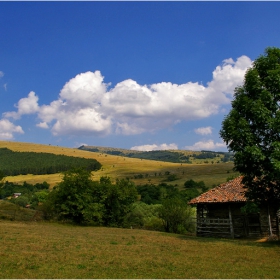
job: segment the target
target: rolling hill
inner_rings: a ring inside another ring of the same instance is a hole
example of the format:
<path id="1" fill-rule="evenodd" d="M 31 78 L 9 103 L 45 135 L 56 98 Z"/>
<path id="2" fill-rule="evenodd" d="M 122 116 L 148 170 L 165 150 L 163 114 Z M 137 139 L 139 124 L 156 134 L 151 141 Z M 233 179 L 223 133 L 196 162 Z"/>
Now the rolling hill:
<path id="1" fill-rule="evenodd" d="M 109 176 L 114 180 L 117 178 L 129 178 L 137 184 L 142 184 L 151 183 L 158 184 L 166 180 L 166 173 L 175 174 L 177 179 L 168 183 L 176 185 L 181 188 L 186 180 L 192 179 L 196 181 L 204 181 L 208 188 L 226 181 L 228 177 L 236 175 L 232 170 L 233 166 L 233 162 L 224 162 L 218 158 L 212 159 L 195 159 L 191 157 L 192 164 L 188 163 L 178 163 L 129 157 L 121 155 L 114 155 L 103 152 L 101 146 L 99 151 L 87 151 L 83 149 L 78 149 L 55 146 L 30 143 L 6 141 L 0 141 L 0 148 L 7 148 L 13 151 L 25 152 L 50 153 L 57 155 L 62 155 L 92 159 L 96 159 L 102 166 L 100 170 L 93 172 L 94 179 L 98 180 L 102 176 Z M 5 180 L 22 183 L 25 181 L 33 184 L 39 182 L 47 181 L 52 186 L 61 181 L 61 173 L 56 174 L 36 175 L 31 174 L 14 176 L 7 176 Z M 185 151 L 186 153 L 199 155 L 204 152 Z M 117 151 L 122 149 L 114 149 Z"/>

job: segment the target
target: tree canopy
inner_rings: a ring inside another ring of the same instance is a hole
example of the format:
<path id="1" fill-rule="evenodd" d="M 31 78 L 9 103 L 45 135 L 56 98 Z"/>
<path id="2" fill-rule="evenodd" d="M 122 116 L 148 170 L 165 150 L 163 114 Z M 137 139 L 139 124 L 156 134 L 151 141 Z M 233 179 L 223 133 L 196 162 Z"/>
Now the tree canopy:
<path id="1" fill-rule="evenodd" d="M 280 48 L 270 47 L 265 50 L 264 54 L 258 57 L 253 63 L 252 67 L 247 70 L 243 85 L 235 88 L 234 98 L 232 102 L 232 109 L 223 121 L 220 134 L 226 143 L 230 151 L 234 152 L 234 160 L 235 170 L 240 172 L 243 176 L 243 182 L 247 188 L 246 194 L 248 198 L 257 201 L 268 201 L 272 203 L 279 203 L 280 199 L 280 95 Z"/>
<path id="2" fill-rule="evenodd" d="M 63 179 L 50 193 L 44 205 L 45 212 L 60 220 L 71 221 L 77 224 L 86 224 L 112 226 L 121 226 L 124 222 L 125 216 L 131 210 L 132 204 L 137 200 L 137 193 L 135 185 L 128 180 L 124 179 L 117 180 L 114 185 L 111 181 L 109 177 L 101 177 L 99 182 L 92 180 L 90 171 L 80 168 L 78 169 L 72 169 L 64 173 Z"/>

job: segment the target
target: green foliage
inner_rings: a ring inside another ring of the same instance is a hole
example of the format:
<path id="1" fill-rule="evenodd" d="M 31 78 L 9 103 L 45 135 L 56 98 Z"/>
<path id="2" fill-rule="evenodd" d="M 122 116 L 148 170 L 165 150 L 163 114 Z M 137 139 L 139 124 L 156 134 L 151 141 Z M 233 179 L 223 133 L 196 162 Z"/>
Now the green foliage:
<path id="1" fill-rule="evenodd" d="M 158 184 L 159 185 L 149 184 L 141 185 L 137 186 L 137 191 L 140 196 L 140 200 L 145 203 L 150 205 L 151 204 L 161 204 L 165 199 L 174 198 L 176 197 L 186 202 L 190 201 L 191 199 L 196 197 L 200 195 L 200 190 L 199 192 L 198 188 L 202 188 L 202 192 L 207 190 L 203 181 L 197 182 L 192 181 L 195 183 L 193 187 L 185 189 L 186 190 L 180 190 L 173 185 L 164 183 Z"/>
<path id="2" fill-rule="evenodd" d="M 0 169 L 2 173 L 6 176 L 12 176 L 28 174 L 52 174 L 61 172 L 66 171 L 72 168 L 76 167 L 82 167 L 92 171 L 97 170 L 101 168 L 101 164 L 96 160 L 62 155 L 58 155 L 47 153 L 23 152 L 15 152 L 10 150 L 6 148 L 0 148 Z"/>
<path id="3" fill-rule="evenodd" d="M 192 189 L 188 189 L 180 191 L 180 195 L 184 200 L 188 202 L 189 201 L 194 198 L 200 195 L 200 193 L 197 188 L 190 188 Z"/>
<path id="4" fill-rule="evenodd" d="M 241 212 L 245 214 L 249 214 L 258 213 L 260 210 L 257 204 L 253 202 L 249 201 L 244 205 L 246 206 L 241 207 Z"/>
<path id="5" fill-rule="evenodd" d="M 1 169 L 0 172 L 0 185 L 1 183 L 5 177 L 5 175 L 3 171 Z"/>
<path id="6" fill-rule="evenodd" d="M 167 177 L 167 181 L 174 181 L 178 179 L 176 174 L 169 174 Z"/>
<path id="7" fill-rule="evenodd" d="M 198 188 L 202 190 L 202 192 L 204 192 L 208 190 L 208 189 L 205 185 L 204 181 L 201 181 L 197 182 L 192 179 L 189 179 L 191 180 L 187 180 L 184 184 L 184 186 L 187 190 L 188 189 Z"/>
<path id="8" fill-rule="evenodd" d="M 280 49 L 276 48 L 267 48 L 264 55 L 262 55 L 254 61 L 253 66 L 247 71 L 243 85 L 235 89 L 234 99 L 232 102 L 232 109 L 223 122 L 220 134 L 228 146 L 229 150 L 234 152 L 234 160 L 235 170 L 241 173 L 244 177 L 243 182 L 248 188 L 246 194 L 248 198 L 258 201 L 269 201 L 272 203 L 279 203 L 280 199 L 280 112 Z"/>
<path id="9" fill-rule="evenodd" d="M 14 199 L 14 203 L 17 205 L 22 206 L 20 207 L 25 207 L 29 202 L 29 198 L 26 196 L 22 195 L 18 197 L 19 198 Z"/>
<path id="10" fill-rule="evenodd" d="M 136 187 L 137 191 L 141 198 L 141 201 L 147 204 L 161 204 L 164 199 L 169 198 L 176 196 L 180 196 L 180 191 L 173 185 L 169 185 L 165 183 L 162 183 L 157 185 L 151 184 L 140 185 Z"/>
<path id="11" fill-rule="evenodd" d="M 149 205 L 145 203 L 140 201 L 137 202 L 135 202 L 132 206 L 132 210 L 126 217 L 126 223 L 128 227 L 130 226 L 134 228 L 140 228 L 152 230 L 157 230 L 162 231 L 163 229 L 162 221 L 159 217 L 159 211 L 158 211 L 161 206 L 160 204 L 155 204 Z"/>
<path id="12" fill-rule="evenodd" d="M 46 182 L 41 183 L 37 183 L 33 185 L 25 182 L 22 184 L 18 184 L 11 182 L 6 181 L 3 185 L 0 190 L 0 198 L 3 199 L 4 199 L 11 196 L 15 193 L 22 193 L 20 194 L 27 196 L 31 201 L 31 197 L 38 191 L 43 190 L 47 191 L 49 188 L 49 184 Z"/>
<path id="13" fill-rule="evenodd" d="M 86 223 L 89 219 L 90 221 L 94 220 L 94 214 L 90 214 L 90 210 L 94 210 L 95 205 L 90 205 L 93 203 L 91 194 L 92 184 L 91 175 L 89 171 L 82 169 L 75 169 L 65 172 L 64 175 L 63 180 L 55 187 L 48 197 L 48 199 L 45 204 L 45 209 L 53 215 L 60 220 L 68 220 L 79 224 Z"/>
<path id="14" fill-rule="evenodd" d="M 101 177 L 99 182 L 92 181 L 90 172 L 83 169 L 73 169 L 65 173 L 62 182 L 57 185 L 50 194 L 44 205 L 44 209 L 46 213 L 59 220 L 71 221 L 77 224 L 86 224 L 112 226 L 122 226 L 126 215 L 131 211 L 132 204 L 137 200 L 137 192 L 133 183 L 126 179 L 117 180 L 116 184 L 113 184 L 109 177 Z"/>
<path id="15" fill-rule="evenodd" d="M 166 199 L 163 203 L 159 210 L 159 217 L 162 219 L 165 230 L 165 231 L 174 233 L 178 233 L 182 234 L 193 230 L 194 225 L 192 222 L 192 212 L 191 207 L 187 205 L 184 201 L 176 197 L 174 198 Z"/>

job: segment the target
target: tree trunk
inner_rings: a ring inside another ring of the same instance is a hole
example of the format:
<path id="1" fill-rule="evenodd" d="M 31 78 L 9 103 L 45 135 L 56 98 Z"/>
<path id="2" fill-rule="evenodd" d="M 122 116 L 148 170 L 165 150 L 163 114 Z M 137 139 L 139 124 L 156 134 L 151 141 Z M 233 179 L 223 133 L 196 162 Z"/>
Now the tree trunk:
<path id="1" fill-rule="evenodd" d="M 269 235 L 272 236 L 273 235 L 271 221 L 270 213 L 269 208 L 269 203 L 267 208 L 268 210 L 268 219 L 269 231 Z"/>

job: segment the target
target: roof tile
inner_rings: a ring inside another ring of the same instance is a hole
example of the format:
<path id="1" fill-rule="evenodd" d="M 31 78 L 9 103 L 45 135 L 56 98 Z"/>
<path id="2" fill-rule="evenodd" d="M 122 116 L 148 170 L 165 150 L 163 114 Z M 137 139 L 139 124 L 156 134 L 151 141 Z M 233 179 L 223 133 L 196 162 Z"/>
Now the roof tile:
<path id="1" fill-rule="evenodd" d="M 210 203 L 215 203 L 236 202 L 244 202 L 246 201 L 244 184 L 243 186 L 242 181 L 242 176 L 240 176 L 228 182 L 222 184 L 208 191 L 193 199 L 189 202 L 189 204 Z"/>

